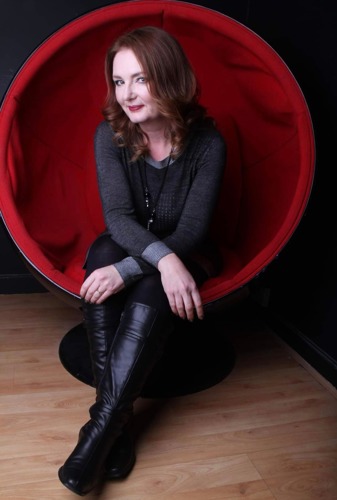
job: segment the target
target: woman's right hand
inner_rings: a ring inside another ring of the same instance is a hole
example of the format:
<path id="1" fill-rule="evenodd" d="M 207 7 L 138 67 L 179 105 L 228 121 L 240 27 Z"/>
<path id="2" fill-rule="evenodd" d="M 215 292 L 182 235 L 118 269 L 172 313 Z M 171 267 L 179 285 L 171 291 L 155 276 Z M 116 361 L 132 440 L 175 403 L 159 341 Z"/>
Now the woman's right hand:
<path id="1" fill-rule="evenodd" d="M 115 294 L 125 288 L 124 282 L 114 265 L 110 265 L 95 270 L 90 274 L 81 287 L 80 294 L 83 299 L 88 302 L 99 304 L 106 300 L 110 295 Z"/>
<path id="2" fill-rule="evenodd" d="M 203 319 L 204 313 L 200 294 L 196 284 L 192 276 L 183 263 L 176 254 L 172 253 L 162 258 L 159 262 L 158 269 L 160 271 L 163 288 L 168 298 L 172 312 L 183 319 L 193 320 L 196 314 L 199 319 Z"/>

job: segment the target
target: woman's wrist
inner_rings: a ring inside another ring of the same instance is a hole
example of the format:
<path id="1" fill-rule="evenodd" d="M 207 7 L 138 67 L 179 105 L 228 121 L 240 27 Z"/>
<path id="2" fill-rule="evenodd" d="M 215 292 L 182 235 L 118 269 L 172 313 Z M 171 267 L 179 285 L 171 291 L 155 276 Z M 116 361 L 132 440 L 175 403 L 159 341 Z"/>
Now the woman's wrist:
<path id="1" fill-rule="evenodd" d="M 175 253 L 170 253 L 161 258 L 158 263 L 158 271 L 161 273 L 165 272 L 169 272 L 172 267 L 177 265 L 181 265 L 183 263 Z"/>

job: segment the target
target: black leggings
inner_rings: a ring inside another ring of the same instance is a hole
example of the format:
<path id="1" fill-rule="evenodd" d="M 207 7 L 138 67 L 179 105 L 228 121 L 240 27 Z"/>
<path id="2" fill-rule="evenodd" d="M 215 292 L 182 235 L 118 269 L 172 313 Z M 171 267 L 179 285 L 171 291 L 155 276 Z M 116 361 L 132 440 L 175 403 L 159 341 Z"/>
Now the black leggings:
<path id="1" fill-rule="evenodd" d="M 166 316 L 171 315 L 171 309 L 165 292 L 162 285 L 160 273 L 154 268 L 153 274 L 146 274 L 131 286 L 115 295 L 110 296 L 105 302 L 109 301 L 113 306 L 116 313 L 116 320 L 118 320 L 124 308 L 134 302 L 145 304 L 157 309 L 160 313 Z M 95 270 L 118 262 L 127 256 L 127 253 L 111 239 L 110 235 L 106 234 L 101 234 L 94 242 L 89 249 L 85 266 L 86 272 L 85 279 Z M 198 265 L 193 262 L 186 261 L 185 264 L 199 287 L 207 277 L 206 274 Z"/>

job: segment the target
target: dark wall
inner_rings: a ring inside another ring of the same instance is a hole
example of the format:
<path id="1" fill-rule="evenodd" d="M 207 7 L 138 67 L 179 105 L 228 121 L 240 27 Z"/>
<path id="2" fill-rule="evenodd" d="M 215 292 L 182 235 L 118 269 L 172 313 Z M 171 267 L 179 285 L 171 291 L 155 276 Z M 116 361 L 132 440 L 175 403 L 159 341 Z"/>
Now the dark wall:
<path id="1" fill-rule="evenodd" d="M 333 0 L 248 0 L 215 1 L 199 0 L 194 3 L 219 11 L 243 23 L 261 36 L 281 55 L 300 84 L 308 103 L 312 116 L 316 139 L 317 153 L 316 174 L 312 195 L 305 214 L 293 237 L 281 254 L 253 284 L 253 288 L 267 292 L 270 298 L 266 312 L 270 313 L 281 334 L 311 362 L 332 380 L 337 364 L 337 260 L 336 203 L 334 173 L 336 160 L 335 145 L 337 122 L 337 3 Z M 34 49 L 53 32 L 73 19 L 91 10 L 117 2 L 100 0 L 12 0 L 8 2 L 0 0 L 0 100 L 23 62 Z M 43 288 L 26 269 L 9 239 L 2 224 L 0 224 L 0 293 L 14 293 L 39 291 Z"/>
<path id="2" fill-rule="evenodd" d="M 286 62 L 301 86 L 309 106 L 314 126 L 316 145 L 316 171 L 312 194 L 304 217 L 294 236 L 276 261 L 270 267 L 261 281 L 271 290 L 269 310 L 278 317 L 279 333 L 312 364 L 337 386 L 337 225 L 336 221 L 337 209 L 335 181 L 337 117 L 337 3 L 331 0 L 301 2 L 302 0 L 269 2 L 262 0 L 252 1 L 249 26 L 271 44 Z"/>

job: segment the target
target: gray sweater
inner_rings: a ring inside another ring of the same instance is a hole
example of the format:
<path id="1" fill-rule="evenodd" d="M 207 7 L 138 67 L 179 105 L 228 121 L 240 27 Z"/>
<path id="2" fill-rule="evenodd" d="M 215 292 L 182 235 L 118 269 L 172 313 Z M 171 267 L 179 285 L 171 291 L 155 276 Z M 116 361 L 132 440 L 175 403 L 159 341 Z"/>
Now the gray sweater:
<path id="1" fill-rule="evenodd" d="M 161 258 L 173 252 L 183 259 L 196 250 L 206 237 L 212 214 L 218 195 L 226 157 L 226 147 L 223 139 L 217 130 L 209 127 L 196 129 L 191 132 L 183 152 L 167 167 L 159 169 L 142 160 L 131 162 L 131 153 L 128 148 L 118 147 L 113 140 L 113 132 L 108 122 L 103 122 L 98 125 L 95 137 L 95 153 L 99 188 L 107 231 L 115 242 L 123 248 L 129 256 L 115 264 L 126 286 L 148 273 L 153 272 Z M 165 171 L 167 169 L 165 182 L 156 207 L 156 215 L 150 231 L 146 229 L 149 213 L 145 205 L 144 184 L 147 184 L 151 197 L 151 203 L 156 200 Z"/>

